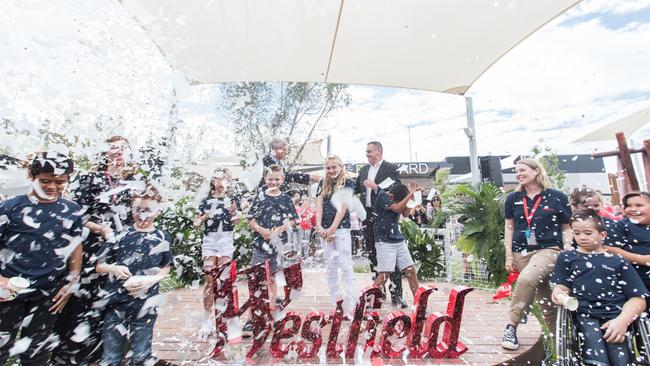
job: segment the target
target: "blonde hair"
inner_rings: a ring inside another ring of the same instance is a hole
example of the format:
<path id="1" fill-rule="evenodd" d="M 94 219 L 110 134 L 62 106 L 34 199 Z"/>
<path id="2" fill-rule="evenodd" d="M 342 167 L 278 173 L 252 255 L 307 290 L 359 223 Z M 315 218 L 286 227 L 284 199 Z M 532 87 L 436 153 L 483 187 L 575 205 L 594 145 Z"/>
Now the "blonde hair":
<path id="1" fill-rule="evenodd" d="M 220 176 L 220 178 L 230 182 L 232 179 L 232 172 L 227 168 L 221 167 L 217 167 L 219 168 L 216 168 L 211 178 L 210 179 L 209 185 L 210 189 L 209 190 L 208 197 L 212 196 L 216 190 L 214 186 L 214 180 Z M 230 191 L 231 187 L 228 187 L 226 191 L 227 194 L 231 193 Z"/>
<path id="2" fill-rule="evenodd" d="M 536 181 L 540 186 L 544 190 L 551 188 L 552 185 L 550 180 L 543 165 L 536 160 L 532 158 L 524 158 L 516 162 L 516 164 L 523 164 L 534 170 L 536 169 L 539 171 L 536 177 Z M 523 190 L 523 186 L 520 183 L 514 191 L 520 192 Z"/>
<path id="3" fill-rule="evenodd" d="M 339 175 L 336 179 L 336 181 L 332 181 L 332 178 L 327 174 L 324 175 L 323 181 L 322 194 L 325 198 L 331 196 L 334 192 L 338 191 L 344 187 L 347 179 L 347 174 L 342 161 L 340 157 L 336 155 L 332 155 L 327 157 L 324 163 L 325 171 L 328 162 L 332 160 L 336 162 L 339 167 L 341 167 L 341 171 Z"/>
<path id="4" fill-rule="evenodd" d="M 152 184 L 147 182 L 143 190 L 132 193 L 131 198 L 133 204 L 137 199 L 145 200 L 153 200 L 160 203 L 162 200 L 162 196 L 156 186 Z"/>

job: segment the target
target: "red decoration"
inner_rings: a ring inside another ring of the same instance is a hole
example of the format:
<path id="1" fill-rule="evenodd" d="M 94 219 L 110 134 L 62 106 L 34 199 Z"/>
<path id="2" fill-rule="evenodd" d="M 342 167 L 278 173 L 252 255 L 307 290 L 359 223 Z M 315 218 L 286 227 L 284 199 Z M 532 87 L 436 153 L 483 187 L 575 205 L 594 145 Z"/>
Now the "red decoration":
<path id="1" fill-rule="evenodd" d="M 325 316 L 321 310 L 316 312 L 312 312 L 307 315 L 303 324 L 301 334 L 301 338 L 312 343 L 312 345 L 308 345 L 303 341 L 299 342 L 299 358 L 303 359 L 314 358 L 318 352 L 322 344 L 322 329 L 327 323 Z M 312 327 L 312 323 L 316 323 L 317 327 Z"/>
<path id="2" fill-rule="evenodd" d="M 467 347 L 462 343 L 458 341 L 463 308 L 466 295 L 475 289 L 463 286 L 459 286 L 451 290 L 449 297 L 447 314 L 435 313 L 428 317 L 425 328 L 425 334 L 428 334 L 429 357 L 438 358 L 457 358 L 467 351 Z M 445 323 L 443 337 L 442 341 L 438 343 L 438 336 L 440 327 Z"/>
<path id="3" fill-rule="evenodd" d="M 275 358 L 282 358 L 292 349 L 297 350 L 299 359 L 315 358 L 323 342 L 322 329 L 328 322 L 332 323 L 327 345 L 327 358 L 340 358 L 344 350 L 338 339 L 342 323 L 345 319 L 341 299 L 337 302 L 335 311 L 326 318 L 321 311 L 309 313 L 303 322 L 298 312 L 289 312 L 283 319 L 273 323 L 268 288 L 270 274 L 268 262 L 248 268 L 237 273 L 235 262 L 231 262 L 214 269 L 206 274 L 213 277 L 213 289 L 216 301 L 215 312 L 217 341 L 211 355 L 218 358 L 226 344 L 241 341 L 237 339 L 227 339 L 227 324 L 230 319 L 239 317 L 250 308 L 253 325 L 253 340 L 246 357 L 248 362 L 253 363 L 251 359 L 262 347 L 273 329 L 270 351 Z M 415 295 L 413 314 L 409 315 L 403 312 L 393 312 L 384 318 L 382 332 L 379 343 L 375 344 L 376 333 L 379 322 L 379 314 L 376 310 L 381 308 L 381 290 L 374 285 L 363 290 L 355 309 L 346 342 L 345 357 L 350 360 L 354 359 L 362 324 L 365 319 L 365 337 L 364 352 L 373 348 L 372 355 L 393 358 L 400 357 L 408 347 L 411 358 L 431 357 L 436 358 L 457 358 L 467 351 L 467 347 L 458 341 L 465 296 L 474 289 L 461 286 L 451 290 L 446 314 L 436 313 L 426 316 L 426 310 L 429 297 L 437 288 L 431 286 L 418 289 Z M 291 301 L 292 292 L 301 289 L 303 284 L 300 262 L 283 269 L 286 282 L 284 289 L 285 299 L 275 310 L 283 311 Z M 238 274 L 247 275 L 249 294 L 248 300 L 240 307 L 238 303 L 238 293 L 235 283 Z M 280 341 L 294 338 L 299 331 L 302 339 L 291 341 L 285 344 Z M 444 326 L 442 341 L 437 341 L 441 326 Z"/>
<path id="4" fill-rule="evenodd" d="M 327 358 L 340 358 L 343 349 L 341 344 L 337 343 L 338 336 L 340 331 L 341 324 L 344 318 L 344 314 L 342 306 L 343 300 L 338 300 L 336 306 L 333 316 L 331 313 L 328 317 L 332 324 L 331 326 L 330 333 L 327 345 Z"/>
<path id="5" fill-rule="evenodd" d="M 423 330 L 427 316 L 426 312 L 429 296 L 438 289 L 432 286 L 429 286 L 425 288 L 420 288 L 415 292 L 414 301 L 415 308 L 412 317 L 412 330 L 408 341 L 409 355 L 414 358 L 421 358 L 428 354 L 429 350 L 429 345 L 425 342 L 421 342 Z"/>
<path id="6" fill-rule="evenodd" d="M 292 290 L 301 290 L 303 283 L 302 278 L 301 265 L 301 261 L 283 269 L 283 273 L 285 278 L 286 284 L 284 287 L 284 298 L 282 302 L 276 306 L 276 309 L 280 311 L 284 310 L 291 301 L 292 300 L 291 296 Z"/>
<path id="7" fill-rule="evenodd" d="M 233 342 L 239 340 L 227 340 L 227 319 L 238 316 L 238 293 L 234 285 L 236 278 L 236 263 L 232 261 L 211 270 L 207 275 L 213 276 L 213 290 L 215 294 L 215 299 L 221 301 L 225 301 L 226 307 L 224 311 L 219 311 L 215 306 L 216 339 L 216 343 L 211 353 L 212 356 L 216 356 L 221 353 L 227 342 Z"/>
<path id="8" fill-rule="evenodd" d="M 517 272 L 511 272 L 508 277 L 506 282 L 502 284 L 498 287 L 496 292 L 492 299 L 494 301 L 506 298 L 512 295 L 512 285 L 516 280 L 520 274 Z"/>
<path id="9" fill-rule="evenodd" d="M 402 311 L 395 311 L 385 316 L 383 320 L 383 326 L 381 338 L 379 345 L 379 349 L 375 348 L 373 352 L 373 357 L 380 356 L 384 356 L 388 358 L 399 358 L 407 348 L 406 341 L 411 330 L 411 317 Z M 400 339 L 404 341 L 404 345 L 402 346 L 393 344 L 393 341 L 399 341 Z"/>
<path id="10" fill-rule="evenodd" d="M 293 338 L 298 332 L 300 330 L 301 322 L 300 314 L 295 312 L 290 312 L 281 320 L 276 322 L 274 326 L 274 333 L 271 341 L 270 350 L 273 356 L 277 358 L 283 358 L 291 348 L 298 349 L 298 342 L 294 341 L 287 344 L 282 345 L 280 340 Z M 286 325 L 290 321 L 292 325 L 291 328 L 285 329 Z"/>
<path id="11" fill-rule="evenodd" d="M 366 331 L 372 326 L 371 333 L 371 339 L 366 338 L 366 343 L 365 348 L 374 346 L 375 329 L 379 319 L 378 313 L 365 311 L 368 308 L 375 309 L 379 309 L 382 304 L 380 300 L 381 294 L 381 290 L 373 285 L 364 289 L 355 308 L 346 344 L 346 350 L 345 357 L 348 359 L 353 359 L 358 341 L 359 334 L 361 329 L 361 324 L 364 319 L 368 320 Z M 375 314 L 376 318 L 369 315 Z"/>

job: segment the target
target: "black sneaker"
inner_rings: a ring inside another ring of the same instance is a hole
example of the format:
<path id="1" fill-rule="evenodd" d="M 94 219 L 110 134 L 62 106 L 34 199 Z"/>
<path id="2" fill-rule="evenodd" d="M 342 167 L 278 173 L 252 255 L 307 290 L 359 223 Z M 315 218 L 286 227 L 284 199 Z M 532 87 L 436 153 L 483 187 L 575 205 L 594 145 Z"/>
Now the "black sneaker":
<path id="1" fill-rule="evenodd" d="M 248 320 L 242 329 L 242 337 L 245 338 L 249 338 L 253 336 L 253 324 L 252 320 Z"/>
<path id="2" fill-rule="evenodd" d="M 401 309 L 405 309 L 409 306 L 401 296 L 398 297 L 393 297 L 392 300 L 392 304 L 401 308 Z"/>
<path id="3" fill-rule="evenodd" d="M 502 341 L 502 346 L 504 349 L 513 350 L 517 350 L 519 347 L 519 345 L 516 332 L 516 328 L 512 325 L 508 324 L 505 329 L 504 334 Z"/>

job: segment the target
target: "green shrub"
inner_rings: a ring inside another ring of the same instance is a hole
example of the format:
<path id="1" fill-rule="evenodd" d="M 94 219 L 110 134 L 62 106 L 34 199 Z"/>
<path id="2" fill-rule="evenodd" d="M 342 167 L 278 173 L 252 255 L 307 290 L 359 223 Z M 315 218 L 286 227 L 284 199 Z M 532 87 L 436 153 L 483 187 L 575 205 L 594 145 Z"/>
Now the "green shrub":
<path id="1" fill-rule="evenodd" d="M 427 232 L 422 231 L 416 223 L 410 220 L 404 220 L 400 222 L 401 230 L 408 244 L 409 250 L 416 265 L 418 278 L 424 280 L 431 280 L 443 276 L 445 269 L 443 249 L 436 243 L 433 236 Z"/>
<path id="2" fill-rule="evenodd" d="M 186 196 L 175 202 L 173 207 L 169 208 L 162 212 L 157 221 L 158 227 L 167 232 L 172 237 L 172 251 L 174 255 L 174 264 L 171 275 L 175 280 L 185 285 L 191 284 L 193 280 L 201 280 L 202 274 L 201 245 L 203 233 L 202 227 L 195 228 L 193 223 L 196 212 L 196 208 L 192 205 L 192 196 Z"/>
<path id="3" fill-rule="evenodd" d="M 234 232 L 234 241 L 235 251 L 233 255 L 235 261 L 236 261 L 238 269 L 248 267 L 252 256 L 252 230 L 247 220 L 242 219 L 235 227 Z"/>
<path id="4" fill-rule="evenodd" d="M 504 208 L 505 194 L 496 186 L 491 183 L 487 182 L 476 186 L 465 184 L 455 186 L 447 195 L 451 199 L 447 210 L 454 215 L 460 215 L 458 220 L 463 226 L 460 237 L 456 246 L 461 250 L 485 261 L 489 279 L 497 286 L 504 282 L 508 274 L 505 269 L 504 226 Z"/>

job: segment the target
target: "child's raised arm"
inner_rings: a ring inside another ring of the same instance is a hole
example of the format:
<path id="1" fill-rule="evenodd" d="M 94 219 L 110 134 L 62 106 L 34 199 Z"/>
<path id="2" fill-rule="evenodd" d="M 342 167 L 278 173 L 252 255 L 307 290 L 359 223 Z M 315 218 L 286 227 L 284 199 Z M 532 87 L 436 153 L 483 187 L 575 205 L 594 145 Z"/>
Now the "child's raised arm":
<path id="1" fill-rule="evenodd" d="M 645 310 L 646 304 L 646 300 L 642 297 L 633 297 L 627 300 L 623 307 L 620 315 L 602 325 L 601 329 L 606 329 L 603 337 L 607 343 L 621 343 L 625 341 L 625 335 L 630 324 Z"/>
<path id="2" fill-rule="evenodd" d="M 397 203 L 394 203 L 390 206 L 387 208 L 396 213 L 402 213 L 406 207 L 408 201 L 413 198 L 413 195 L 415 191 L 421 190 L 421 186 L 419 184 L 412 182 L 410 182 L 408 186 L 409 192 L 409 193 L 404 199 Z"/>

